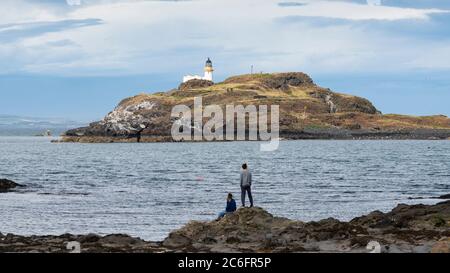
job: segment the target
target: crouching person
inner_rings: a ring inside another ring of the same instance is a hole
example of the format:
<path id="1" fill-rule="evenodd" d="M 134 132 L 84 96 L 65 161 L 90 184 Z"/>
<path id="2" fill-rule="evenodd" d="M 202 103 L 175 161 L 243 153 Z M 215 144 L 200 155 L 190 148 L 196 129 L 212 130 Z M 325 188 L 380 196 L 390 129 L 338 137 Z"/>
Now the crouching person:
<path id="1" fill-rule="evenodd" d="M 235 210 L 236 212 L 236 203 L 234 199 L 233 200 L 233 196 L 230 192 L 227 197 L 227 202 L 225 211 L 219 213 L 218 219 L 219 219 L 223 218 L 226 214 L 233 213 Z"/>

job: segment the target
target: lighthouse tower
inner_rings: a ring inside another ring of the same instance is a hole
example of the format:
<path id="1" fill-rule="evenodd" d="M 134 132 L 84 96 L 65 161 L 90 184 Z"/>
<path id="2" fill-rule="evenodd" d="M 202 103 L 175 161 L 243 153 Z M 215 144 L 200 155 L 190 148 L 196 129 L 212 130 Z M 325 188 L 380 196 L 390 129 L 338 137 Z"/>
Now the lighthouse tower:
<path id="1" fill-rule="evenodd" d="M 187 75 L 183 77 L 183 83 L 184 83 L 188 81 L 196 79 L 199 80 L 204 80 L 213 81 L 213 72 L 214 70 L 210 58 L 208 58 L 205 65 L 204 72 L 205 72 L 203 77 L 198 75 Z"/>
<path id="2" fill-rule="evenodd" d="M 206 80 L 213 81 L 213 71 L 214 71 L 211 60 L 208 58 L 205 65 L 204 71 L 205 71 L 204 75 L 204 79 Z"/>

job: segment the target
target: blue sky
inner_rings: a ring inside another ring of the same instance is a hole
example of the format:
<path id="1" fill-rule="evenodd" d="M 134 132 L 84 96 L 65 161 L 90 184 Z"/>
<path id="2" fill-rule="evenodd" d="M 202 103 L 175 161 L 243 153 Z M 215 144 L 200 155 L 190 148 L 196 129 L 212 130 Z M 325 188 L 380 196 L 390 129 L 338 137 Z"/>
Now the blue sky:
<path id="1" fill-rule="evenodd" d="M 2 0 L 0 11 L 0 114 L 66 118 L 84 121 L 98 120 L 111 111 L 121 99 L 143 92 L 162 91 L 177 87 L 184 74 L 200 73 L 206 57 L 212 57 L 216 71 L 216 82 L 229 76 L 249 72 L 252 64 L 258 72 L 302 71 L 310 74 L 317 83 L 339 92 L 368 97 L 381 112 L 420 115 L 444 114 L 450 116 L 450 1 L 444 0 L 417 1 L 395 0 L 322 0 L 206 0 L 182 1 L 101 0 Z"/>

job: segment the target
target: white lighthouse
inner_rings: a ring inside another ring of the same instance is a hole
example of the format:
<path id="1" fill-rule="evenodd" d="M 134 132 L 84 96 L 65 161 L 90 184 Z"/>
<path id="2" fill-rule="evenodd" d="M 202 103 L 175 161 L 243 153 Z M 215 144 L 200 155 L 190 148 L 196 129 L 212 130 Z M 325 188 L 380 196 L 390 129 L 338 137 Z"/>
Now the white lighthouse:
<path id="1" fill-rule="evenodd" d="M 196 79 L 200 80 L 204 80 L 213 81 L 213 74 L 214 70 L 213 68 L 212 61 L 208 58 L 205 65 L 204 70 L 204 76 L 202 77 L 198 75 L 187 75 L 183 77 L 183 83 L 184 83 L 190 80 Z"/>
<path id="2" fill-rule="evenodd" d="M 204 79 L 206 80 L 213 81 L 213 71 L 214 71 L 211 60 L 208 58 L 205 65 L 204 71 L 205 71 L 204 75 Z"/>

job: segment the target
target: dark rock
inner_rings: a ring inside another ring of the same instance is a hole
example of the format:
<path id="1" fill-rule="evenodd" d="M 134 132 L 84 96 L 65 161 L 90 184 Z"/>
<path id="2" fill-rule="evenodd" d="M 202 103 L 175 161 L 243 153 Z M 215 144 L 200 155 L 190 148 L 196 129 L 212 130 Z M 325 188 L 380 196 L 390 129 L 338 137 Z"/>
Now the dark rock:
<path id="1" fill-rule="evenodd" d="M 285 73 L 275 74 L 271 76 L 262 78 L 262 83 L 266 88 L 275 89 L 288 90 L 290 86 L 299 86 L 308 84 L 310 85 L 314 84 L 313 80 L 307 75 L 303 73 L 299 72 L 293 72 L 289 73 Z"/>
<path id="2" fill-rule="evenodd" d="M 92 243 L 97 242 L 102 238 L 99 235 L 95 234 L 89 234 L 87 235 L 82 236 L 77 240 L 81 243 Z"/>
<path id="3" fill-rule="evenodd" d="M 203 88 L 208 87 L 213 85 L 215 84 L 211 81 L 205 80 L 193 79 L 179 85 L 178 90 L 182 91 L 199 88 Z"/>
<path id="4" fill-rule="evenodd" d="M 141 241 L 140 239 L 131 237 L 127 235 L 123 234 L 111 234 L 113 235 L 108 235 L 100 239 L 98 242 L 102 244 L 109 244 L 126 245 L 130 245 L 138 243 Z"/>
<path id="5" fill-rule="evenodd" d="M 372 241 L 380 243 L 384 252 L 410 252 L 415 251 L 424 252 L 437 251 L 445 251 L 450 235 L 450 200 L 433 205 L 410 205 L 400 204 L 391 211 L 386 213 L 375 211 L 365 216 L 355 218 L 349 222 L 343 222 L 332 218 L 306 223 L 285 218 L 276 217 L 261 208 L 241 208 L 235 212 L 217 221 L 206 222 L 192 221 L 183 227 L 170 233 L 168 237 L 162 242 L 148 242 L 122 234 L 114 234 L 102 237 L 94 234 L 79 236 L 67 234 L 59 236 L 33 236 L 27 237 L 10 234 L 4 235 L 0 234 L 0 252 L 68 252 L 66 247 L 68 242 L 76 241 L 81 243 L 82 252 L 267 252 L 300 252 L 304 251 L 313 252 L 369 252 L 366 248 L 367 244 Z"/>
<path id="6" fill-rule="evenodd" d="M 20 187 L 24 187 L 24 186 L 7 179 L 0 179 L 0 193 L 3 193 L 15 188 Z"/>
<path id="7" fill-rule="evenodd" d="M 437 198 L 441 199 L 450 199 L 450 194 L 444 194 L 446 195 L 442 195 Z"/>
<path id="8" fill-rule="evenodd" d="M 211 237 L 205 237 L 202 241 L 202 243 L 207 244 L 213 244 L 217 243 L 217 240 Z"/>
<path id="9" fill-rule="evenodd" d="M 234 244 L 242 242 L 241 241 L 241 239 L 237 237 L 229 237 L 226 239 L 226 243 L 230 244 Z"/>
<path id="10" fill-rule="evenodd" d="M 369 236 L 356 236 L 352 238 L 351 238 L 350 242 L 351 246 L 353 246 L 366 247 L 369 242 L 373 240 L 373 238 Z"/>
<path id="11" fill-rule="evenodd" d="M 186 236 L 175 232 L 176 233 L 171 233 L 168 238 L 166 238 L 163 242 L 163 246 L 170 248 L 181 248 L 189 246 L 191 243 L 192 245 L 192 240 Z"/>

